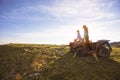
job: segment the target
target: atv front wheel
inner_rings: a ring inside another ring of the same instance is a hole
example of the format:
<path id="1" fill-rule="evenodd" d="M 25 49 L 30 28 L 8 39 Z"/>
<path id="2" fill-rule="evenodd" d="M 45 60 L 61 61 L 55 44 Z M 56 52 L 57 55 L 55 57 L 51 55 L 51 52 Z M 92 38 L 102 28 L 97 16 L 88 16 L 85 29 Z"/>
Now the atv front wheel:
<path id="1" fill-rule="evenodd" d="M 79 47 L 76 51 L 76 52 L 78 56 L 82 56 L 86 55 L 87 51 L 82 47 Z"/>

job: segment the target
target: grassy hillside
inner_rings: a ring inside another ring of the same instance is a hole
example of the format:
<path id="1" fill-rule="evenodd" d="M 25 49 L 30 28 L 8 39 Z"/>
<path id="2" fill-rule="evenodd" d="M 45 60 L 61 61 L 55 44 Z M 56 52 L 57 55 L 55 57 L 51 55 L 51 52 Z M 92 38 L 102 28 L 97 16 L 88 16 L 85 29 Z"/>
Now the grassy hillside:
<path id="1" fill-rule="evenodd" d="M 48 45 L 26 44 L 10 44 L 6 45 L 1 45 L 0 48 L 0 80 L 120 80 L 120 48 L 113 48 L 113 51 L 110 58 L 98 58 L 100 62 L 96 62 L 96 59 L 92 56 L 79 57 L 77 56 L 74 57 L 74 54 L 69 52 L 69 47 L 64 45 Z"/>

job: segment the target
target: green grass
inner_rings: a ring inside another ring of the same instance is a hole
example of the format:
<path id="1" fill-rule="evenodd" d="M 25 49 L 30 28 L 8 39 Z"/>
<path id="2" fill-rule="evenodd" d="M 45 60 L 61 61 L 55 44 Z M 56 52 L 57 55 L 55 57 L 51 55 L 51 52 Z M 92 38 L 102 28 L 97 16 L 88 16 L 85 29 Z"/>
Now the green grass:
<path id="1" fill-rule="evenodd" d="M 0 48 L 0 80 L 14 80 L 18 79 L 25 80 L 120 80 L 119 75 L 120 77 L 120 48 L 113 48 L 113 52 L 111 54 L 110 58 L 98 58 L 100 62 L 96 62 L 96 59 L 92 56 L 79 57 L 77 56 L 73 57 L 74 55 L 74 54 L 69 52 L 69 47 L 64 45 L 57 45 L 31 44 L 8 44 L 6 45 L 1 45 Z"/>
<path id="2" fill-rule="evenodd" d="M 120 48 L 116 48 L 114 47 L 112 52 L 111 55 L 111 59 L 112 59 L 120 63 Z"/>

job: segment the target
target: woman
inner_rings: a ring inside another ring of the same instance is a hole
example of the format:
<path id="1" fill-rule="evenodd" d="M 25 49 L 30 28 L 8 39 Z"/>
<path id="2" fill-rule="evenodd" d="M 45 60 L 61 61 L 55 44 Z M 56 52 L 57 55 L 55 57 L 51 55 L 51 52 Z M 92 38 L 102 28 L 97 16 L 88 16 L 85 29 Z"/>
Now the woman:
<path id="1" fill-rule="evenodd" d="M 88 33 L 88 29 L 86 25 L 83 25 L 84 33 L 84 41 L 87 43 L 89 43 L 89 38 Z"/>

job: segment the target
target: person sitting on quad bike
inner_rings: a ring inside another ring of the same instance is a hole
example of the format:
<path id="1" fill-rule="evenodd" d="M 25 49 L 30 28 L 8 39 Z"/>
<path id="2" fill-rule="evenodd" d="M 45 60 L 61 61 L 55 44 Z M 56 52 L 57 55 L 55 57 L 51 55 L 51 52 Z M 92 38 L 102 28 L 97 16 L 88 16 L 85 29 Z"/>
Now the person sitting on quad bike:
<path id="1" fill-rule="evenodd" d="M 79 30 L 77 30 L 77 39 L 74 40 L 76 41 L 78 41 L 82 42 L 84 40 L 82 38 Z"/>

